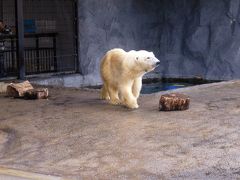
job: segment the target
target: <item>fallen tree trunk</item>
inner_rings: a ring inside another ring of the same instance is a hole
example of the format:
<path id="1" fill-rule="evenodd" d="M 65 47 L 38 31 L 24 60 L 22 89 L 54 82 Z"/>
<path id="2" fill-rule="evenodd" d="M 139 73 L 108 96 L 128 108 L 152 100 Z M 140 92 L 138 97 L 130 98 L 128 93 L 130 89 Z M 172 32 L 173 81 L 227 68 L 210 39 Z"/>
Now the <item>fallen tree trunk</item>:
<path id="1" fill-rule="evenodd" d="M 190 99 L 189 97 L 183 94 L 176 93 L 172 93 L 170 94 L 166 94 L 161 96 L 159 103 L 159 110 L 162 111 L 169 111 L 180 110 L 184 110 L 189 109 Z"/>

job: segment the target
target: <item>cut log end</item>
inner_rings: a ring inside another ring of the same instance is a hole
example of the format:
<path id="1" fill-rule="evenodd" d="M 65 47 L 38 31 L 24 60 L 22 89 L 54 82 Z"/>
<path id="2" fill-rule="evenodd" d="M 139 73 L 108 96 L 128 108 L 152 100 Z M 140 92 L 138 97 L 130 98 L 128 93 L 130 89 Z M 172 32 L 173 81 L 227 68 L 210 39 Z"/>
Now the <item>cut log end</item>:
<path id="1" fill-rule="evenodd" d="M 169 93 L 171 94 L 166 94 L 161 96 L 159 103 L 159 110 L 162 111 L 174 111 L 185 110 L 189 109 L 190 99 L 189 97 L 183 94 L 177 93 Z"/>
<path id="2" fill-rule="evenodd" d="M 47 88 L 44 88 L 40 89 L 33 89 L 29 90 L 24 93 L 24 98 L 27 99 L 44 99 L 48 98 L 49 92 L 48 94 L 48 90 Z"/>

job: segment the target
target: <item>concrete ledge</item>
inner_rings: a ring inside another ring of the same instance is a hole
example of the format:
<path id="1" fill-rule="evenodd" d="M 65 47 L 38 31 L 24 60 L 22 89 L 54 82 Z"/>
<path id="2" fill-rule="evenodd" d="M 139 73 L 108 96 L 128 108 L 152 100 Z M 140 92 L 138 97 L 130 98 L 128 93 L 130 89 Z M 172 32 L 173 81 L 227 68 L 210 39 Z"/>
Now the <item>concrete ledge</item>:
<path id="1" fill-rule="evenodd" d="M 42 85 L 52 86 L 71 87 L 76 87 L 93 86 L 100 85 L 101 83 L 101 79 L 98 75 L 92 74 L 84 76 L 79 74 L 72 74 L 68 75 L 61 75 L 48 77 L 36 78 L 29 79 L 31 83 Z"/>

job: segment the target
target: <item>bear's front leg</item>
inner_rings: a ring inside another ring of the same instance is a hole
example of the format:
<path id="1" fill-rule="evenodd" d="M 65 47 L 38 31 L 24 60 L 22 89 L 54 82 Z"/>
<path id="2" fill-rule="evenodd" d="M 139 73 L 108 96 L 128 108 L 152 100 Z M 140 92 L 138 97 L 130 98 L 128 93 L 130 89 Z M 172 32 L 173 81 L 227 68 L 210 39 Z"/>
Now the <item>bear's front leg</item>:
<path id="1" fill-rule="evenodd" d="M 140 78 L 136 78 L 133 83 L 132 90 L 132 92 L 136 99 L 137 98 L 139 97 L 142 86 L 142 77 L 138 77 Z"/>
<path id="2" fill-rule="evenodd" d="M 122 104 L 131 109 L 136 109 L 140 106 L 137 103 L 137 97 L 136 99 L 132 93 L 132 87 L 130 86 L 124 86 L 122 87 L 121 88 L 121 97 L 123 102 L 122 103 Z"/>

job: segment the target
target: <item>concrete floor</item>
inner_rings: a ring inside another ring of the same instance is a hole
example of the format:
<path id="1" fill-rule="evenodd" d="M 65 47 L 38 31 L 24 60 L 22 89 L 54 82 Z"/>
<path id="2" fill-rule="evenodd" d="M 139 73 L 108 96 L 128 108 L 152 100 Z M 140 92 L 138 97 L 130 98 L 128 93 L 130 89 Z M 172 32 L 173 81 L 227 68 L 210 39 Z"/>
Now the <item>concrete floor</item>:
<path id="1" fill-rule="evenodd" d="M 12 99 L 0 95 L 0 166 L 3 167 L 73 179 L 205 179 L 240 179 L 240 80 L 192 87 L 177 90 L 191 97 L 191 105 L 189 110 L 174 112 L 158 112 L 158 103 L 160 95 L 164 92 L 140 97 L 140 108 L 136 110 L 129 110 L 120 106 L 112 106 L 98 99 L 99 92 L 95 90 L 86 90 L 50 88 L 51 97 L 47 100 L 32 100 Z"/>

